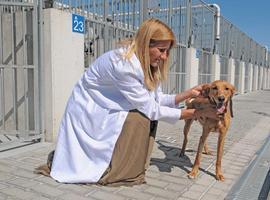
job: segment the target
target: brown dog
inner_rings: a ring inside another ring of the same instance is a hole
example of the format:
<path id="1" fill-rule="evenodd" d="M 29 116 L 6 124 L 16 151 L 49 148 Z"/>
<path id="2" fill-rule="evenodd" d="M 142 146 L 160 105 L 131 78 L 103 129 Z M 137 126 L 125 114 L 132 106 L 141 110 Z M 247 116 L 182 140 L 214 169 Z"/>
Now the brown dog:
<path id="1" fill-rule="evenodd" d="M 203 148 L 203 146 L 206 154 L 212 154 L 208 149 L 206 141 L 208 136 L 210 132 L 218 132 L 219 134 L 217 151 L 216 172 L 216 179 L 219 180 L 224 181 L 224 177 L 221 171 L 221 161 L 223 153 L 224 142 L 226 134 L 230 125 L 230 121 L 233 116 L 232 107 L 232 97 L 235 92 L 235 87 L 226 81 L 218 80 L 203 86 L 203 97 L 199 97 L 193 98 L 186 100 L 187 109 L 206 109 L 212 107 L 216 108 L 219 115 L 219 120 L 212 119 L 207 117 L 199 117 L 197 120 L 199 121 L 203 128 L 202 136 L 201 136 L 195 161 L 192 170 L 188 176 L 191 178 L 195 178 L 198 172 L 199 167 Z M 189 119 L 185 120 L 184 133 L 184 139 L 181 151 L 180 156 L 184 156 L 187 143 L 187 136 L 190 129 L 192 123 L 195 119 Z"/>

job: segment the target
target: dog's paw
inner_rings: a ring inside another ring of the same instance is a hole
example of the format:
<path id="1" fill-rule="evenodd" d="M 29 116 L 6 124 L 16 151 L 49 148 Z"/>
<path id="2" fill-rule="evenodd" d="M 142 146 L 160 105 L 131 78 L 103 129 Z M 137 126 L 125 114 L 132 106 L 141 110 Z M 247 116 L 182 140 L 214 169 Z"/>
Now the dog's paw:
<path id="1" fill-rule="evenodd" d="M 202 152 L 207 155 L 213 155 L 212 151 L 208 151 L 210 150 Z"/>
<path id="2" fill-rule="evenodd" d="M 197 175 L 197 173 L 192 171 L 193 172 L 191 172 L 187 175 L 189 179 L 195 179 Z"/>
<path id="3" fill-rule="evenodd" d="M 181 151 L 179 155 L 179 157 L 184 157 L 185 156 L 185 152 Z"/>
<path id="4" fill-rule="evenodd" d="M 224 181 L 225 179 L 225 177 L 221 174 L 216 174 L 216 179 L 219 181 Z"/>

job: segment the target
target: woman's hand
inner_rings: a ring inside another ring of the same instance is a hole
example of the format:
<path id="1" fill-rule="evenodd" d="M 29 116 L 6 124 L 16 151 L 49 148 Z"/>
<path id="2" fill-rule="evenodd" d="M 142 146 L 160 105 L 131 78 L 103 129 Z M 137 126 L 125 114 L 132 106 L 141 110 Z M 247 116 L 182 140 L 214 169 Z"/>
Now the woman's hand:
<path id="1" fill-rule="evenodd" d="M 190 98 L 192 97 L 196 97 L 200 95 L 202 91 L 203 87 L 204 84 L 199 84 L 201 85 L 198 85 L 190 89 L 189 88 Z"/>
<path id="2" fill-rule="evenodd" d="M 204 87 L 207 84 L 202 84 L 198 85 L 194 87 L 176 95 L 175 103 L 178 104 L 183 101 L 189 98 L 198 97 L 198 96 L 202 96 L 202 91 Z"/>
<path id="3" fill-rule="evenodd" d="M 216 110 L 218 109 L 210 107 L 208 108 L 197 110 L 195 110 L 194 114 L 194 118 L 205 117 L 210 118 L 215 120 L 219 120 L 220 118 L 220 113 Z"/>

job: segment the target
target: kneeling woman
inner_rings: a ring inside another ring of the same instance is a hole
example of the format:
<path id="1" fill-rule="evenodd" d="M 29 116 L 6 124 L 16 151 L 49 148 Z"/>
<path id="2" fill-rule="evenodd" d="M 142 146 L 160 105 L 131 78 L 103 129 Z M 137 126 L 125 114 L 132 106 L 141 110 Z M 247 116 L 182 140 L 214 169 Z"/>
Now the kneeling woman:
<path id="1" fill-rule="evenodd" d="M 60 126 L 56 148 L 54 156 L 50 156 L 47 171 L 51 177 L 60 182 L 69 183 L 96 183 L 104 185 L 131 185 L 145 183 L 145 172 L 149 164 L 157 124 L 157 120 L 163 120 L 174 124 L 180 119 L 192 118 L 196 115 L 204 115 L 202 111 L 180 109 L 176 106 L 182 101 L 190 97 L 199 95 L 201 91 L 201 86 L 197 86 L 180 94 L 168 95 L 162 93 L 160 87 L 161 82 L 165 80 L 168 72 L 168 59 L 170 50 L 175 44 L 175 38 L 173 33 L 167 25 L 156 19 L 148 19 L 141 25 L 134 38 L 130 41 L 125 43 L 121 48 L 110 51 L 99 57 L 82 76 L 75 86 L 67 104 Z"/>

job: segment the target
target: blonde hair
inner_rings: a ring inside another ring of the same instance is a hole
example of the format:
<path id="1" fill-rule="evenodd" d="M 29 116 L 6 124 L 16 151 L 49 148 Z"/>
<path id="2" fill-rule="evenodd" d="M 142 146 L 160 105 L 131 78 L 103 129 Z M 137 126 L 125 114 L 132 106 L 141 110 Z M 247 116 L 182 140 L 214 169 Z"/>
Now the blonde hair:
<path id="1" fill-rule="evenodd" d="M 147 88 L 151 91 L 155 89 L 159 83 L 167 79 L 168 69 L 168 59 L 161 63 L 158 68 L 154 68 L 150 66 L 150 62 L 149 47 L 155 46 L 155 43 L 161 41 L 171 41 L 171 45 L 170 48 L 174 46 L 176 42 L 175 37 L 171 29 L 164 23 L 158 19 L 150 18 L 142 23 L 142 24 L 136 33 L 134 38 L 129 41 L 130 46 L 125 56 L 126 58 L 130 58 L 135 53 L 141 64 L 144 74 L 144 81 Z"/>

